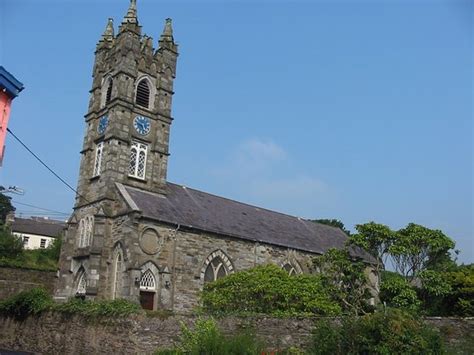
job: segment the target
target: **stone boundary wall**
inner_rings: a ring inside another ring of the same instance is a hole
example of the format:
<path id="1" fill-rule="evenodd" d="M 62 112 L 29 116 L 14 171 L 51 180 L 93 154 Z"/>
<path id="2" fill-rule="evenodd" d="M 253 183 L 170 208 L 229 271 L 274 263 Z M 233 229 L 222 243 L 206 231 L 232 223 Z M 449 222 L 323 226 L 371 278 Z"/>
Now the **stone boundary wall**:
<path id="1" fill-rule="evenodd" d="M 56 277 L 56 273 L 52 271 L 43 271 L 27 269 L 4 267 L 0 267 L 0 301 L 20 292 L 32 289 L 33 288 L 42 286 L 47 289 L 52 296 L 57 278 Z"/>
<path id="2" fill-rule="evenodd" d="M 172 316 L 164 319 L 135 316 L 125 319 L 117 319 L 88 321 L 78 316 L 70 317 L 58 314 L 44 314 L 38 317 L 31 317 L 23 321 L 0 317 L 0 348 L 32 352 L 36 354 L 151 354 L 159 348 L 168 348 L 178 341 L 181 331 L 181 324 L 192 325 L 198 317 L 192 316 Z M 243 328 L 253 327 L 256 333 L 267 345 L 269 349 L 280 349 L 292 346 L 303 347 L 309 338 L 315 319 L 282 319 L 262 317 L 250 318 L 227 317 L 218 321 L 220 329 L 226 334 L 232 334 Z M 426 322 L 438 328 L 444 336 L 449 333 L 448 342 L 474 336 L 474 318 L 427 318 Z"/>

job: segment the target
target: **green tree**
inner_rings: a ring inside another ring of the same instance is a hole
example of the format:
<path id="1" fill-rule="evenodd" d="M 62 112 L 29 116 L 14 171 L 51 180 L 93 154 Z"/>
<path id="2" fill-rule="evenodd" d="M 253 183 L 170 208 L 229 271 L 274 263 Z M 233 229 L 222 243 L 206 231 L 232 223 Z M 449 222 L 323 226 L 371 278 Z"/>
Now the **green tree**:
<path id="1" fill-rule="evenodd" d="M 376 270 L 378 276 L 381 270 L 383 269 L 389 255 L 389 249 L 393 242 L 396 234 L 387 226 L 373 222 L 356 225 L 357 234 L 352 235 L 350 238 L 350 243 L 364 249 L 376 258 Z"/>
<path id="2" fill-rule="evenodd" d="M 0 225 L 0 257 L 3 258 L 15 259 L 21 256 L 23 252 L 23 241 L 19 238 L 13 235 L 9 229 L 5 225 Z"/>
<path id="3" fill-rule="evenodd" d="M 5 224 L 6 220 L 6 218 L 10 212 L 11 212 L 15 211 L 15 207 L 11 204 L 11 198 L 1 193 L 0 194 L 0 224 Z"/>
<path id="4" fill-rule="evenodd" d="M 312 222 L 318 223 L 335 227 L 340 229 L 349 236 L 351 235 L 351 232 L 345 228 L 344 223 L 341 221 L 337 219 L 315 219 L 317 220 L 312 220 Z"/>
<path id="5" fill-rule="evenodd" d="M 313 265 L 320 274 L 324 285 L 332 295 L 341 305 L 345 312 L 355 314 L 364 313 L 368 305 L 368 300 L 371 296 L 367 286 L 368 279 L 365 274 L 366 264 L 359 260 L 352 258 L 348 251 L 333 248 L 328 250 L 325 254 L 313 258 Z"/>
<path id="6" fill-rule="evenodd" d="M 417 224 L 411 223 L 408 226 L 396 232 L 396 236 L 387 250 L 390 254 L 396 271 L 410 280 L 413 281 L 420 271 L 425 270 L 429 264 L 430 259 L 433 260 L 433 256 L 443 254 L 454 248 L 455 243 L 440 230 L 433 230 Z"/>

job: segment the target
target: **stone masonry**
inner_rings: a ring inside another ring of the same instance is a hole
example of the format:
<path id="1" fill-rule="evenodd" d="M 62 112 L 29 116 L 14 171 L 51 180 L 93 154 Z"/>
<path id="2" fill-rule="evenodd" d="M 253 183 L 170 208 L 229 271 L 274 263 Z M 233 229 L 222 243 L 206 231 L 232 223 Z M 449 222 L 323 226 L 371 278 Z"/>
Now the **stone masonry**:
<path id="1" fill-rule="evenodd" d="M 170 183 L 166 180 L 169 149 L 172 98 L 178 53 L 178 47 L 174 40 L 171 20 L 167 19 L 156 50 L 152 38 L 143 34 L 137 18 L 136 0 L 132 0 L 116 35 L 113 20 L 109 19 L 104 32 L 96 47 L 92 86 L 88 111 L 85 116 L 86 127 L 81 156 L 77 194 L 73 214 L 69 220 L 60 258 L 59 277 L 55 294 L 56 300 L 63 301 L 71 297 L 110 299 L 123 298 L 140 303 L 147 309 L 166 309 L 188 314 L 198 303 L 198 294 L 205 283 L 234 272 L 267 263 L 279 265 L 291 273 L 309 272 L 311 257 L 334 247 L 342 248 L 347 238 L 341 230 L 218 197 Z M 360 251 L 354 251 L 354 255 L 367 261 L 368 269 L 373 259 Z"/>

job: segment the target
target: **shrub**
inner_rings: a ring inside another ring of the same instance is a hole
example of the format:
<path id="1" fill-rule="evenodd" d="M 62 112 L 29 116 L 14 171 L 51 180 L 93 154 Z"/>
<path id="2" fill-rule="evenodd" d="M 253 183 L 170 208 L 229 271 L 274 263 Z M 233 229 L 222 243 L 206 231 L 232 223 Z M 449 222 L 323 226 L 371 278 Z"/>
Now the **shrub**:
<path id="1" fill-rule="evenodd" d="M 315 275 L 299 275 L 289 276 L 286 271 L 274 265 L 264 265 L 229 275 L 214 282 L 205 285 L 201 297 L 204 309 L 212 314 L 250 314 L 257 313 L 281 316 L 308 315 L 312 314 L 329 315 L 335 315 L 340 314 L 341 310 L 338 304 L 332 300 L 327 290 L 323 287 L 320 277 Z"/>
<path id="2" fill-rule="evenodd" d="M 182 334 L 180 344 L 174 349 L 157 351 L 156 354 L 164 355 L 165 354 L 182 354 L 201 355 L 199 354 L 216 355 L 226 354 L 233 355 L 247 355 L 262 354 L 264 349 L 262 345 L 249 330 L 230 337 L 225 337 L 218 328 L 216 322 L 212 319 L 199 319 L 192 330 L 183 325 L 182 330 Z"/>
<path id="3" fill-rule="evenodd" d="M 397 310 L 390 310 L 387 314 L 381 313 L 370 314 L 357 318 L 346 318 L 339 324 L 318 323 L 313 331 L 312 342 L 308 351 L 312 354 L 425 354 L 445 354 L 444 345 L 439 333 L 407 313 Z"/>
<path id="4" fill-rule="evenodd" d="M 112 318 L 117 317 L 123 317 L 142 312 L 140 305 L 123 299 L 111 300 L 103 300 L 91 301 L 76 299 L 70 299 L 68 302 L 56 305 L 55 309 L 61 313 L 70 314 L 78 314 L 83 316 L 92 318 L 103 317 L 108 317 Z"/>
<path id="5" fill-rule="evenodd" d="M 16 295 L 11 297 L 0 303 L 0 314 L 18 319 L 24 319 L 30 315 L 37 315 L 44 311 L 51 309 L 53 306 L 53 302 L 52 298 L 46 290 L 42 288 L 35 288 L 28 291 L 21 292 Z"/>

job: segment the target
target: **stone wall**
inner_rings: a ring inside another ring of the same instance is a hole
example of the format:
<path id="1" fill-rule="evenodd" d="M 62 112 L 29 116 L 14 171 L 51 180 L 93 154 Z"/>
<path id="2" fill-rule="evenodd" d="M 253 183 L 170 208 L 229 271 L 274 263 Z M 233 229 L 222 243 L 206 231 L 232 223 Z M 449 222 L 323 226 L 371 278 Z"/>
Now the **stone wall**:
<path id="1" fill-rule="evenodd" d="M 36 287 L 42 286 L 48 290 L 52 295 L 54 290 L 56 280 L 56 273 L 51 271 L 43 271 L 24 269 L 4 267 L 0 267 L 0 301 L 22 291 L 29 290 Z"/>
<path id="2" fill-rule="evenodd" d="M 174 316 L 164 319 L 136 316 L 121 320 L 93 321 L 86 321 L 80 317 L 66 317 L 56 314 L 45 314 L 38 317 L 32 317 L 21 322 L 12 319 L 0 317 L 0 348 L 33 352 L 37 354 L 96 354 L 101 353 L 110 354 L 151 354 L 159 348 L 168 348 L 178 341 L 181 331 L 181 323 L 191 325 L 196 321 L 196 317 L 190 316 Z M 280 349 L 292 346 L 303 347 L 309 339 L 314 321 L 310 319 L 279 319 L 262 317 L 256 318 L 240 318 L 228 317 L 219 321 L 219 326 L 225 334 L 234 334 L 241 329 L 251 327 L 256 331 L 257 336 L 263 340 L 269 349 Z M 430 318 L 426 321 L 439 329 L 450 341 L 470 337 L 474 335 L 474 318 Z M 450 329 L 450 334 L 446 334 L 446 329 Z"/>

